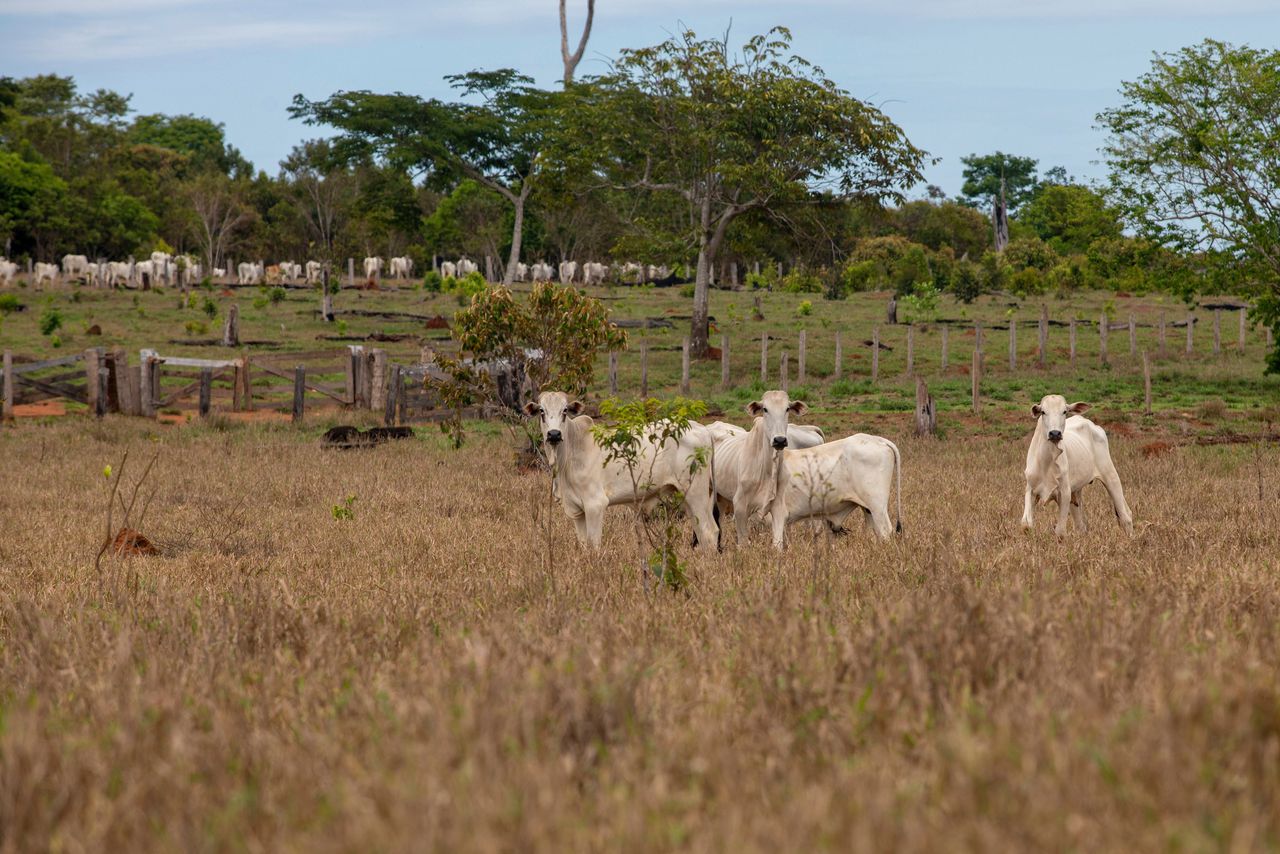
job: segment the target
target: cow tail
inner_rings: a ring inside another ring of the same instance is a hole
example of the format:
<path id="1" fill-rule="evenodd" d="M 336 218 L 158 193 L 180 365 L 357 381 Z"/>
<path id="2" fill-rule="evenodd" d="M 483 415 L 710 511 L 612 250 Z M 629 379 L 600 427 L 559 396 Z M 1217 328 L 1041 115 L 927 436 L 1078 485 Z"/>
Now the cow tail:
<path id="1" fill-rule="evenodd" d="M 888 441 L 889 446 L 892 448 L 895 458 L 896 486 L 897 498 L 896 502 L 897 516 L 895 528 L 896 532 L 901 534 L 903 530 L 902 523 L 902 513 L 901 474 L 901 462 L 899 450 L 895 443 Z"/>

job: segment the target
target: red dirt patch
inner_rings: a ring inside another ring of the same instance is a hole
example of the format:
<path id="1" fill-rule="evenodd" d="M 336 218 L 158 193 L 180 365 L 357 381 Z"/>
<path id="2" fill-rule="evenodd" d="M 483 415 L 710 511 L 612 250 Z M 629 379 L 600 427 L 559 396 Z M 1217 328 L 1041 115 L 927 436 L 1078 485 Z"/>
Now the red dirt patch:
<path id="1" fill-rule="evenodd" d="M 67 414 L 65 402 L 60 400 L 47 400 L 36 403 L 15 405 L 13 411 L 14 416 L 18 418 L 25 417 L 36 417 L 63 416 Z"/>
<path id="2" fill-rule="evenodd" d="M 219 292 L 219 296 L 224 297 L 230 297 L 234 296 L 234 292 L 230 288 L 225 288 Z"/>
<path id="3" fill-rule="evenodd" d="M 159 553 L 154 544 L 140 532 L 129 528 L 122 528 L 118 533 L 112 545 L 112 549 L 117 556 L 128 555 L 155 555 Z"/>
<path id="4" fill-rule="evenodd" d="M 95 323 L 85 330 L 85 336 L 100 336 L 102 333 L 101 327 Z"/>
<path id="5" fill-rule="evenodd" d="M 1114 434 L 1128 438 L 1133 436 L 1137 433 L 1132 426 L 1124 422 L 1113 422 L 1105 425 L 1107 430 Z"/>
<path id="6" fill-rule="evenodd" d="M 1175 444 L 1161 440 L 1157 440 L 1148 443 L 1142 446 L 1140 450 L 1145 458 L 1152 458 L 1161 456 L 1173 450 L 1176 446 Z"/>
<path id="7" fill-rule="evenodd" d="M 706 353 L 702 358 L 705 360 L 719 360 L 722 356 L 721 348 L 709 347 Z"/>
<path id="8" fill-rule="evenodd" d="M 425 329 L 449 329 L 450 326 L 446 318 L 438 314 L 425 322 Z"/>

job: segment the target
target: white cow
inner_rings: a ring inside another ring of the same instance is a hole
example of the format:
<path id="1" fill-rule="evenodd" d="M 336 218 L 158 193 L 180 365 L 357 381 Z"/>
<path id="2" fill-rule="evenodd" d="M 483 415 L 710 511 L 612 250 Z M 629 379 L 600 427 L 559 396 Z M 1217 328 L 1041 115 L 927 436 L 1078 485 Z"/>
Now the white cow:
<path id="1" fill-rule="evenodd" d="M 51 283 L 57 283 L 59 271 L 57 265 L 48 263 L 36 262 L 33 268 L 34 281 L 38 286 L 45 278 L 49 279 Z"/>
<path id="2" fill-rule="evenodd" d="M 292 283 L 302 276 L 302 266 L 292 261 L 281 261 L 278 265 L 282 279 L 287 282 Z"/>
<path id="3" fill-rule="evenodd" d="M 211 276 L 215 279 L 226 277 L 227 271 L 225 268 L 218 268 L 214 267 L 211 272 Z"/>
<path id="4" fill-rule="evenodd" d="M 363 262 L 363 267 L 366 280 L 373 279 L 376 275 L 380 274 L 385 265 L 384 260 L 380 257 L 366 257 Z"/>
<path id="5" fill-rule="evenodd" d="M 69 278 L 78 277 L 90 273 L 90 264 L 86 256 L 82 255 L 74 255 L 68 254 L 63 256 L 61 263 L 63 274 Z"/>
<path id="6" fill-rule="evenodd" d="M 412 277 L 413 271 L 413 260 L 405 255 L 398 257 L 393 257 L 390 261 L 389 274 L 391 278 L 402 279 L 408 279 Z"/>
<path id="7" fill-rule="evenodd" d="M 264 270 L 261 264 L 254 262 L 240 262 L 237 266 L 237 282 L 241 285 L 250 285 L 260 282 L 263 278 L 264 274 Z"/>
<path id="8" fill-rule="evenodd" d="M 543 262 L 539 262 L 532 265 L 530 272 L 533 283 L 541 282 L 550 282 L 555 272 L 549 263 Z"/>
<path id="9" fill-rule="evenodd" d="M 139 261 L 135 263 L 133 269 L 134 275 L 139 284 L 148 287 L 155 286 L 156 276 L 154 261 L 148 260 Z"/>
<path id="10" fill-rule="evenodd" d="M 155 279 L 162 279 L 167 283 L 172 282 L 172 255 L 161 251 L 156 251 L 151 253 L 150 259 L 152 263 L 152 268 Z"/>
<path id="11" fill-rule="evenodd" d="M 440 274 L 442 279 L 457 278 L 457 267 L 454 262 L 444 261 L 440 265 Z"/>
<path id="12" fill-rule="evenodd" d="M 584 284 L 591 285 L 598 285 L 603 283 L 607 273 L 607 269 L 604 264 L 597 262 L 586 262 L 583 266 L 583 278 Z"/>
<path id="13" fill-rule="evenodd" d="M 321 262 L 310 260 L 306 262 L 305 271 L 306 282 L 312 284 L 320 283 L 322 280 L 322 275 L 323 267 Z"/>
<path id="14" fill-rule="evenodd" d="M 514 281 L 519 282 L 524 282 L 528 281 L 529 275 L 529 267 L 527 264 L 518 262 L 515 266 L 514 277 Z"/>
<path id="15" fill-rule="evenodd" d="M 554 473 L 556 491 L 565 513 L 574 521 L 579 541 L 595 549 L 601 545 L 604 510 L 611 505 L 654 502 L 663 493 L 678 492 L 683 495 L 685 510 L 693 522 L 700 549 L 717 549 L 720 532 L 715 520 L 710 465 L 693 465 L 698 458 L 709 460 L 714 442 L 707 428 L 694 422 L 678 439 L 665 442 L 661 447 L 651 440 L 642 442 L 637 469 L 641 476 L 638 490 L 623 462 L 608 460 L 592 434 L 593 419 L 581 413 L 583 405 L 560 392 L 541 392 L 537 401 L 525 404 L 525 414 L 540 417 L 544 454 Z"/>
<path id="16" fill-rule="evenodd" d="M 638 284 L 642 284 L 645 278 L 645 268 L 641 265 L 635 262 L 626 262 L 622 267 L 621 273 L 624 280 L 633 281 Z"/>
<path id="17" fill-rule="evenodd" d="M 578 265 L 576 261 L 562 261 L 559 265 L 559 279 L 562 284 L 569 284 L 575 279 L 577 272 Z"/>
<path id="18" fill-rule="evenodd" d="M 476 263 L 465 257 L 458 259 L 456 267 L 458 277 L 465 277 L 478 271 Z"/>
<path id="19" fill-rule="evenodd" d="M 1089 410 L 1089 404 L 1082 402 L 1070 404 L 1061 395 L 1047 395 L 1031 409 L 1037 421 L 1027 455 L 1025 477 L 1024 513 L 1021 522 L 1023 529 L 1030 529 L 1034 526 L 1033 510 L 1036 503 L 1042 506 L 1051 500 L 1058 502 L 1058 517 L 1054 532 L 1061 537 L 1066 531 L 1069 512 L 1082 532 L 1087 530 L 1081 496 L 1083 488 L 1096 480 L 1101 480 L 1111 499 L 1118 524 L 1130 536 L 1133 532 L 1133 517 L 1125 499 L 1120 478 L 1110 456 L 1107 435 L 1103 429 L 1079 414 Z"/>
<path id="20" fill-rule="evenodd" d="M 747 411 L 756 418 L 750 431 L 718 420 L 707 427 L 716 439 L 715 453 L 713 458 L 714 484 L 722 511 L 733 511 L 740 544 L 745 543 L 751 518 L 769 513 L 777 483 L 777 470 L 781 450 L 788 448 L 808 448 L 823 444 L 824 436 L 817 426 L 790 425 L 788 421 L 791 414 L 802 414 L 808 407 L 801 401 L 791 401 L 785 391 L 767 391 L 760 400 L 748 404 Z"/>
<path id="21" fill-rule="evenodd" d="M 15 278 L 18 272 L 19 268 L 18 264 L 0 257 L 0 283 L 8 284 Z"/>
<path id="22" fill-rule="evenodd" d="M 126 287 L 133 280 L 134 274 L 134 264 L 130 262 L 121 262 L 113 261 L 107 263 L 107 275 L 106 284 L 110 287 Z"/>

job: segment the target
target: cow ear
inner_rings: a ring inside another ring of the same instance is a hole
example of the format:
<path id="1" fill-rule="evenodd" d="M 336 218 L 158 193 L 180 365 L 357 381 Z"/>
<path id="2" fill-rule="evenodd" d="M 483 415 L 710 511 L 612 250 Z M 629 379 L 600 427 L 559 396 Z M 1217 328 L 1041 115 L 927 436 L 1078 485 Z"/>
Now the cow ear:
<path id="1" fill-rule="evenodd" d="M 570 415 L 575 416 L 581 414 L 584 410 L 584 405 L 581 401 L 575 400 L 566 405 L 566 410 Z"/>
<path id="2" fill-rule="evenodd" d="M 1070 405 L 1067 409 L 1068 412 L 1076 414 L 1081 414 L 1087 411 L 1092 407 L 1087 402 L 1079 401 Z"/>
<path id="3" fill-rule="evenodd" d="M 790 412 L 797 415 L 801 415 L 808 410 L 807 404 L 802 401 L 793 401 L 789 404 L 788 408 Z"/>
<path id="4" fill-rule="evenodd" d="M 764 410 L 764 406 L 758 401 L 754 401 L 747 404 L 745 408 L 748 413 L 753 416 L 760 416 Z"/>
<path id="5" fill-rule="evenodd" d="M 1036 404 L 1031 407 L 1031 411 L 1033 415 L 1033 417 L 1038 418 L 1042 415 L 1043 411 L 1039 404 Z"/>
<path id="6" fill-rule="evenodd" d="M 531 417 L 540 414 L 542 410 L 539 404 L 533 401 L 529 401 L 523 406 L 523 410 L 526 415 Z"/>

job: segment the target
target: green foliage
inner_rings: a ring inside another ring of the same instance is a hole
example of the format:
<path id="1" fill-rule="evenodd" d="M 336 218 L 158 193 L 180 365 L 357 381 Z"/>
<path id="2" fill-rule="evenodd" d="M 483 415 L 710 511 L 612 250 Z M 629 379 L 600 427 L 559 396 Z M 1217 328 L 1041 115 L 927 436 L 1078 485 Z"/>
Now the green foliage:
<path id="1" fill-rule="evenodd" d="M 694 297 L 696 290 L 696 286 L 693 284 L 688 284 L 680 287 L 680 295 L 685 298 L 690 298 Z"/>
<path id="2" fill-rule="evenodd" d="M 56 334 L 51 335 L 49 340 L 50 346 L 56 349 L 62 347 L 62 340 L 60 336 Z"/>
<path id="3" fill-rule="evenodd" d="M 62 327 L 63 323 L 63 318 L 59 309 L 55 307 L 48 307 L 41 315 L 39 319 L 39 329 L 42 335 L 49 336 Z"/>
<path id="4" fill-rule="evenodd" d="M 753 272 L 747 274 L 745 278 L 745 284 L 748 289 L 759 289 L 772 290 L 778 283 L 779 279 L 776 266 L 772 264 L 765 264 L 759 273 Z"/>
<path id="5" fill-rule="evenodd" d="M 209 327 L 205 321 L 197 320 L 189 320 L 184 323 L 184 329 L 187 335 L 193 337 L 197 335 L 202 335 L 207 334 Z"/>
<path id="6" fill-rule="evenodd" d="M 206 296 L 202 304 L 202 312 L 211 320 L 217 316 L 218 308 L 217 302 Z"/>
<path id="7" fill-rule="evenodd" d="M 332 516 L 335 521 L 350 521 L 354 519 L 354 505 L 357 499 L 356 495 L 347 495 L 341 502 L 332 506 L 331 511 Z"/>
<path id="8" fill-rule="evenodd" d="M 1118 212 L 1110 207 L 1101 193 L 1083 185 L 1066 184 L 1062 185 L 1044 185 L 1019 213 L 1018 222 L 1028 226 L 1055 251 L 1061 254 L 1082 253 L 1096 240 L 1120 238 L 1122 230 Z"/>
<path id="9" fill-rule="evenodd" d="M 852 258 L 847 261 L 842 269 L 838 280 L 839 286 L 838 297 L 843 298 L 849 294 L 876 289 L 880 284 L 883 275 L 880 267 L 875 260 L 870 259 L 858 260 Z"/>
<path id="10" fill-rule="evenodd" d="M 1003 260 L 1014 271 L 1033 269 L 1042 273 L 1047 271 L 1060 262 L 1060 256 L 1047 244 L 1037 237 L 1019 237 L 1010 241 L 1003 253 Z"/>
<path id="11" fill-rule="evenodd" d="M 1036 177 L 1037 161 L 1032 158 L 1016 156 L 997 151 L 992 154 L 979 156 L 975 154 L 960 158 L 964 166 L 961 193 L 969 203 L 989 206 L 1000 197 L 1002 184 L 1008 212 L 1014 214 L 1033 197 L 1037 186 Z"/>
<path id="12" fill-rule="evenodd" d="M 811 300 L 802 300 L 797 307 L 797 315 L 802 316 L 808 316 L 812 314 L 813 307 Z"/>
<path id="13" fill-rule="evenodd" d="M 788 293 L 821 293 L 824 289 L 822 280 L 818 275 L 800 267 L 791 270 L 784 276 L 781 282 L 781 289 Z"/>
<path id="14" fill-rule="evenodd" d="M 940 291 L 927 281 L 917 284 L 911 294 L 902 297 L 900 304 L 907 322 L 924 321 L 930 321 L 936 318 L 938 310 L 940 295 Z"/>
<path id="15" fill-rule="evenodd" d="M 965 259 L 956 263 L 951 279 L 950 290 L 957 299 L 966 304 L 971 304 L 983 291 L 983 279 L 980 267 L 976 264 Z"/>
<path id="16" fill-rule="evenodd" d="M 422 285 L 424 291 L 431 292 L 440 292 L 444 281 L 439 273 L 434 270 L 428 270 L 424 275 Z"/>
<path id="17" fill-rule="evenodd" d="M 463 277 L 452 278 L 443 280 L 443 293 L 455 293 L 468 300 L 486 291 L 488 285 L 483 275 L 477 270 Z"/>
<path id="18" fill-rule="evenodd" d="M 287 293 L 286 289 L 280 286 L 273 286 L 266 291 L 266 296 L 269 302 L 273 306 L 278 305 L 285 300 Z"/>
<path id="19" fill-rule="evenodd" d="M 0 293 L 0 315 L 9 314 L 23 310 L 23 305 L 17 295 L 10 293 Z"/>

